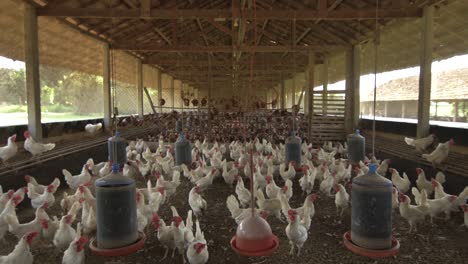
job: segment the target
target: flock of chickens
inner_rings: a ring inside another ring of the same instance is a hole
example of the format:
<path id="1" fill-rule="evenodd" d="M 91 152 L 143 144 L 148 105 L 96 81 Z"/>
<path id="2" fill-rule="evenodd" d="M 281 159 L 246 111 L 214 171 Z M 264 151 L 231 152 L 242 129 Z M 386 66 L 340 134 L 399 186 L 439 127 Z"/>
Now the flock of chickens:
<path id="1" fill-rule="evenodd" d="M 468 196 L 468 186 L 457 196 L 444 193 L 445 176 L 441 171 L 430 182 L 422 169 L 417 169 L 416 186 L 412 186 L 406 173 L 401 174 L 395 169 L 389 168 L 390 160 L 366 160 L 353 168 L 346 159 L 347 145 L 329 142 L 318 148 L 302 143 L 302 164 L 286 163 L 284 144 L 275 145 L 265 139 L 246 142 L 214 143 L 195 141 L 191 153 L 193 164 L 175 166 L 174 149 L 160 137 L 158 142 L 130 141 L 127 150 L 127 161 L 122 170 L 123 175 L 146 183 L 146 188 L 137 188 L 136 194 L 138 229 L 142 232 L 153 230 L 162 247 L 166 249 L 164 259 L 172 249 L 172 257 L 177 252 L 186 263 L 197 264 L 207 263 L 209 256 L 208 247 L 199 221 L 210 219 L 204 215 L 208 203 L 203 197 L 203 192 L 213 187 L 214 179 L 219 178 L 232 187 L 232 194 L 227 197 L 226 206 L 235 222 L 239 223 L 246 217 L 251 215 L 251 193 L 244 181 L 254 177 L 255 213 L 262 217 L 274 216 L 285 224 L 285 231 L 291 246 L 290 254 L 300 255 L 303 245 L 307 242 L 309 229 L 315 214 L 314 202 L 319 194 L 334 200 L 339 217 L 350 207 L 350 194 L 347 189 L 353 176 L 367 174 L 369 163 L 379 163 L 378 173 L 385 176 L 389 171 L 394 187 L 392 205 L 410 225 L 409 232 L 416 231 L 416 225 L 428 216 L 432 219 L 444 213 L 447 217 L 463 208 L 466 228 L 468 225 L 468 206 L 464 203 Z M 0 257 L 0 263 L 12 263 L 29 264 L 34 261 L 30 249 L 33 239 L 39 236 L 47 243 L 51 243 L 59 250 L 63 251 L 63 264 L 84 264 L 85 256 L 84 249 L 90 236 L 96 232 L 96 200 L 94 196 L 94 181 L 111 173 L 111 162 L 96 163 L 90 158 L 77 176 L 63 169 L 64 180 L 73 193 L 64 192 L 62 199 L 56 202 L 55 194 L 61 183 L 58 178 L 48 185 L 39 184 L 32 176 L 25 176 L 27 186 L 18 190 L 0 191 L 0 238 L 9 232 L 15 235 L 20 241 L 9 255 Z M 184 220 L 169 200 L 175 195 L 182 180 L 181 176 L 193 184 L 188 196 L 188 202 L 191 208 Z M 25 194 L 30 198 L 32 207 L 36 209 L 35 218 L 28 223 L 19 223 L 15 210 L 16 206 L 23 201 Z M 305 201 L 296 207 L 289 204 L 294 188 L 301 188 Z M 63 217 L 51 216 L 46 211 L 57 202 L 63 210 Z M 170 206 L 172 217 L 168 224 L 158 212 L 164 206 Z M 406 194 L 411 190 L 414 197 L 414 206 Z M 54 147 L 43 145 L 42 151 Z"/>

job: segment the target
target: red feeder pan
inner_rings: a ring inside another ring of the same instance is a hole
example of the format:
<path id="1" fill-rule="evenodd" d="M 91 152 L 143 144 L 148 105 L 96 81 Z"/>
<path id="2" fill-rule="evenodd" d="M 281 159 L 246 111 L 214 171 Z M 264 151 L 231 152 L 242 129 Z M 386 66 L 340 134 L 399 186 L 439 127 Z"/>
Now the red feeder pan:
<path id="1" fill-rule="evenodd" d="M 100 256 L 111 257 L 122 256 L 129 255 L 141 249 L 144 245 L 146 240 L 146 236 L 143 232 L 139 232 L 139 236 L 137 241 L 134 243 L 120 248 L 106 249 L 102 249 L 97 247 L 97 241 L 95 237 L 90 240 L 89 246 L 93 254 Z"/>
<path id="2" fill-rule="evenodd" d="M 277 249 L 279 245 L 279 241 L 277 237 L 273 235 L 270 227 L 266 220 L 258 216 L 251 216 L 244 219 L 239 225 L 237 229 L 236 235 L 231 240 L 231 246 L 234 251 L 238 254 L 244 256 L 265 256 L 270 255 Z"/>
<path id="3" fill-rule="evenodd" d="M 368 249 L 358 246 L 352 242 L 351 238 L 351 234 L 348 230 L 343 236 L 343 240 L 344 244 L 349 250 L 358 255 L 359 255 L 370 258 L 375 259 L 394 256 L 398 253 L 400 248 L 400 244 L 398 240 L 393 236 L 392 237 L 392 247 L 388 249 L 380 250 Z"/>

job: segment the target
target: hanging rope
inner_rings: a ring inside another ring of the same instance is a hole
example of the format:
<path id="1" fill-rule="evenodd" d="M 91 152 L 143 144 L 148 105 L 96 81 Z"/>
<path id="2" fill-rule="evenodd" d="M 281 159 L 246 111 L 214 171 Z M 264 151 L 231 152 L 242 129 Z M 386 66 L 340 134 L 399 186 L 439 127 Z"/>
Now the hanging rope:
<path id="1" fill-rule="evenodd" d="M 376 106 L 377 84 L 377 74 L 378 52 L 379 37 L 378 24 L 378 16 L 379 0 L 377 0 L 376 3 L 375 28 L 374 49 L 374 84 L 373 105 L 373 109 L 372 140 L 372 156 L 374 159 L 375 155 L 375 142 L 376 120 Z"/>
<path id="2" fill-rule="evenodd" d="M 252 216 L 254 216 L 255 212 L 255 206 L 254 185 L 254 175 L 253 154 L 253 148 L 251 145 L 250 158 L 250 168 L 251 174 L 250 181 L 251 203 Z M 253 0 L 254 18 L 254 43 L 256 43 L 257 39 L 257 27 L 256 6 L 256 0 Z M 250 90 L 252 90 L 252 85 L 254 74 L 254 52 L 251 57 L 250 64 L 250 83 L 249 81 Z M 247 128 L 245 128 L 245 131 L 247 131 Z"/>

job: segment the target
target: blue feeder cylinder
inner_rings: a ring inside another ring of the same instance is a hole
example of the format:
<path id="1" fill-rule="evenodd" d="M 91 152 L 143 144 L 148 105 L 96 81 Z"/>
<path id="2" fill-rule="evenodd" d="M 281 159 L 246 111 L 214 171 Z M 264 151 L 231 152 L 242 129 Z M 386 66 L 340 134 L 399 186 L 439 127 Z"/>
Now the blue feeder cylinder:
<path id="1" fill-rule="evenodd" d="M 360 135 L 360 130 L 355 130 L 357 131 L 353 134 L 348 135 L 347 139 L 348 147 L 348 158 L 351 162 L 351 164 L 359 164 L 360 161 L 364 161 L 365 157 L 365 139 L 364 137 Z"/>
<path id="2" fill-rule="evenodd" d="M 182 131 L 182 118 L 179 118 L 176 122 L 176 131 L 177 133 L 181 133 Z"/>
<path id="3" fill-rule="evenodd" d="M 112 173 L 100 179 L 95 182 L 96 189 L 97 215 L 97 246 L 101 249 L 110 249 L 123 247 L 134 243 L 138 238 L 135 182 L 133 179 L 123 176 L 119 171 L 119 165 L 115 163 L 112 166 Z"/>
<path id="4" fill-rule="evenodd" d="M 392 245 L 392 182 L 376 173 L 377 167 L 376 163 L 369 166 L 369 173 L 353 179 L 352 184 L 351 203 L 352 207 L 351 224 L 351 239 L 354 244 L 364 248 L 376 250 L 389 249 Z"/>
<path id="5" fill-rule="evenodd" d="M 126 162 L 127 161 L 126 150 L 127 143 L 125 139 L 121 137 L 120 138 L 120 133 L 121 132 L 117 131 L 114 136 L 109 138 L 108 141 L 108 160 L 113 161 L 113 163 L 116 163 L 122 167 Z"/>
<path id="6" fill-rule="evenodd" d="M 186 139 L 184 134 L 182 132 L 175 144 L 175 155 L 176 165 L 187 164 L 185 165 L 190 165 L 192 161 L 191 156 L 191 146 L 190 142 Z"/>
<path id="7" fill-rule="evenodd" d="M 296 161 L 296 167 L 302 166 L 301 165 L 301 147 L 302 141 L 300 137 L 297 137 L 295 131 L 291 131 L 290 135 L 285 141 L 285 154 L 286 162 L 288 163 L 292 161 Z"/>

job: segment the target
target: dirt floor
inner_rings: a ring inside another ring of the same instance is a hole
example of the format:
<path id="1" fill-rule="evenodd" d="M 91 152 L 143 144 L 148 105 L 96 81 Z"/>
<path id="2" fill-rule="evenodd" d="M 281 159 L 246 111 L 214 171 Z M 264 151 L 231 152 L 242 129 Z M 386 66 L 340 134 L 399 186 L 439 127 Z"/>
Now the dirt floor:
<path id="1" fill-rule="evenodd" d="M 459 263 L 467 263 L 468 255 L 468 229 L 459 226 L 463 223 L 463 216 L 461 212 L 454 215 L 450 221 L 438 220 L 432 225 L 427 222 L 419 226 L 417 234 L 407 235 L 409 224 L 395 210 L 393 223 L 394 233 L 401 243 L 401 251 L 397 256 L 385 259 L 374 260 L 354 255 L 343 246 L 342 236 L 350 227 L 350 211 L 346 212 L 341 221 L 337 217 L 333 198 L 319 194 L 315 206 L 316 213 L 313 219 L 308 238 L 300 257 L 293 257 L 289 255 L 290 247 L 285 232 L 286 225 L 273 217 L 268 218 L 274 234 L 278 236 L 280 241 L 279 249 L 272 255 L 268 257 L 247 258 L 238 256 L 230 247 L 230 240 L 235 233 L 237 226 L 226 207 L 225 203 L 227 196 L 234 193 L 234 187 L 227 186 L 221 178 L 217 178 L 211 188 L 203 193 L 203 197 L 208 201 L 208 210 L 201 220 L 201 227 L 208 242 L 208 247 L 210 256 L 209 263 L 386 263 L 429 263 L 448 262 L 452 264 Z M 177 255 L 173 258 L 169 257 L 161 262 L 164 251 L 155 237 L 155 230 L 151 227 L 147 232 L 147 240 L 144 248 L 132 255 L 123 257 L 109 258 L 94 256 L 87 248 L 86 253 L 86 263 L 105 263 L 109 264 L 126 263 L 182 263 L 181 257 Z M 178 195 L 173 197 L 160 209 L 160 214 L 167 224 L 171 216 L 169 205 L 174 205 L 184 218 L 189 207 L 187 199 L 192 185 L 186 178 L 181 177 L 182 182 L 177 191 Z M 51 242 L 40 241 L 34 244 L 32 251 L 34 258 L 34 263 L 61 263 L 63 252 L 56 251 Z M 18 209 L 18 216 L 21 223 L 32 219 L 34 213 L 29 204 L 29 200 L 25 199 L 22 208 Z M 300 207 L 304 199 L 296 177 L 294 184 L 294 195 L 290 202 L 292 207 Z M 13 235 L 6 234 L 6 242 L 0 249 L 0 255 L 5 255 L 12 251 L 17 241 Z M 73 162 L 77 172 L 86 159 L 86 152 L 78 158 L 74 158 Z M 54 206 L 48 210 L 49 215 L 63 215 L 57 201 Z M 58 169 L 70 162 L 68 159 L 54 165 Z M 142 181 L 138 183 L 141 188 L 145 186 Z M 100 149 L 99 157 L 104 157 Z M 58 193 L 57 200 L 62 196 Z M 279 180 L 277 185 L 283 185 Z M 318 190 L 318 184 L 314 187 Z"/>

